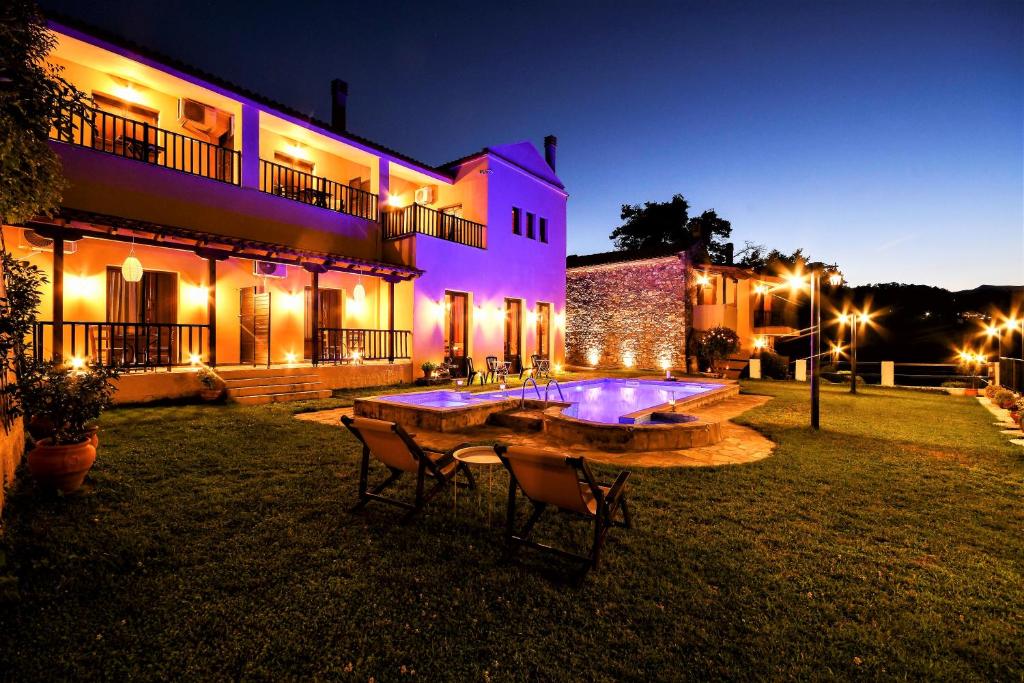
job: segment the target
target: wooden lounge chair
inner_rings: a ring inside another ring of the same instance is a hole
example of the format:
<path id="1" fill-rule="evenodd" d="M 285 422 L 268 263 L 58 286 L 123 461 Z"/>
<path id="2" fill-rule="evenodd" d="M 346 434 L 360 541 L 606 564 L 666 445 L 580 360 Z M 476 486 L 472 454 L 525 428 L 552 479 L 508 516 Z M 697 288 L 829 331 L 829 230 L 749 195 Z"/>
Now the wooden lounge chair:
<path id="1" fill-rule="evenodd" d="M 396 423 L 367 418 L 342 416 L 340 421 L 364 444 L 359 477 L 359 500 L 351 511 L 358 511 L 371 500 L 377 500 L 398 506 L 408 511 L 403 520 L 407 520 L 423 508 L 425 504 L 454 480 L 460 471 L 464 474 L 469 488 L 475 488 L 475 482 L 467 465 L 454 459 L 450 452 L 442 452 L 420 446 L 408 432 Z M 415 474 L 417 479 L 414 503 L 389 498 L 380 494 L 407 472 Z M 385 465 L 391 473 L 384 481 L 370 488 L 368 482 L 369 467 L 371 456 Z M 437 482 L 429 491 L 425 491 L 425 482 L 428 476 Z"/>
<path id="2" fill-rule="evenodd" d="M 598 484 L 584 458 L 567 456 L 529 447 L 500 445 L 495 447 L 498 455 L 510 474 L 506 530 L 506 542 L 511 556 L 521 544 L 585 562 L 585 570 L 598 567 L 601 549 L 608 531 L 613 525 L 631 528 L 631 519 L 626 499 L 626 484 L 631 472 L 623 470 L 611 486 Z M 530 538 L 535 524 L 549 504 L 560 510 L 594 520 L 594 535 L 589 555 L 580 555 L 534 541 Z M 532 514 L 519 532 L 515 530 L 517 490 L 521 490 L 533 506 Z M 617 517 L 620 510 L 623 520 L 618 522 Z"/>

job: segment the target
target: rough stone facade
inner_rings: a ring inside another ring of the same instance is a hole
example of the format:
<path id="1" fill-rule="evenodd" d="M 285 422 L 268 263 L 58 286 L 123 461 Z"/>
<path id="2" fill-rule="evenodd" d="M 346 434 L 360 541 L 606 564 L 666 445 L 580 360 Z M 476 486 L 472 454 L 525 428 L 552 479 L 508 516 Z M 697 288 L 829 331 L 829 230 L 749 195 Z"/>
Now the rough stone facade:
<path id="1" fill-rule="evenodd" d="M 683 255 L 672 256 L 572 268 L 567 271 L 566 296 L 566 360 L 571 365 L 618 367 L 635 367 L 643 369 L 685 368 L 687 270 Z"/>

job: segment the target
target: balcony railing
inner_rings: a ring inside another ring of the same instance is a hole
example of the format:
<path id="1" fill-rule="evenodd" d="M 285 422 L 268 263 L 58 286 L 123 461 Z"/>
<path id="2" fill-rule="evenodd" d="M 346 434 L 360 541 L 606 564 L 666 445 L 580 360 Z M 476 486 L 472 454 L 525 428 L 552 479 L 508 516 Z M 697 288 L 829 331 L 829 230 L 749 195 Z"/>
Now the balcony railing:
<path id="1" fill-rule="evenodd" d="M 418 204 L 414 204 L 401 209 L 385 211 L 382 216 L 384 239 L 393 239 L 416 233 L 427 235 L 482 249 L 486 248 L 486 226 L 452 215 L 443 213 Z"/>
<path id="2" fill-rule="evenodd" d="M 407 359 L 411 358 L 411 330 L 395 330 L 340 328 L 321 328 L 316 361 L 322 363 L 344 363 L 356 360 L 384 360 Z"/>
<path id="3" fill-rule="evenodd" d="M 360 217 L 372 221 L 377 221 L 378 207 L 378 195 L 319 176 L 261 159 L 260 164 L 262 191 L 323 208 Z"/>
<path id="4" fill-rule="evenodd" d="M 205 360 L 208 356 L 209 324 L 90 322 L 63 322 L 63 347 L 60 351 L 64 359 L 78 357 L 89 362 L 126 370 L 139 369 L 168 368 L 190 364 L 194 355 Z M 48 350 L 51 357 L 56 350 L 51 345 L 53 321 L 38 321 L 35 326 L 31 347 L 36 360 L 43 360 Z"/>
<path id="5" fill-rule="evenodd" d="M 794 310 L 787 309 L 779 310 L 772 310 L 755 309 L 753 327 L 782 327 L 797 328 L 797 318 Z"/>
<path id="6" fill-rule="evenodd" d="M 240 152 L 205 141 L 162 129 L 147 123 L 134 120 L 97 109 L 92 109 L 84 114 L 76 113 L 71 115 L 71 126 L 63 132 L 55 128 L 51 133 L 51 138 L 64 143 L 85 147 L 154 165 L 237 185 L 240 181 L 241 156 Z"/>

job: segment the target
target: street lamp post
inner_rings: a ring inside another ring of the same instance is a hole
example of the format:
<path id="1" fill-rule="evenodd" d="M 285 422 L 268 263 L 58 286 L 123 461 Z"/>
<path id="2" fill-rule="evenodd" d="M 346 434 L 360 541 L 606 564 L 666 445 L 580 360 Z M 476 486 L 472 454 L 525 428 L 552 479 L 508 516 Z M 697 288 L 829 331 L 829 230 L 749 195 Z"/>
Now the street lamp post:
<path id="1" fill-rule="evenodd" d="M 816 430 L 820 429 L 820 375 L 821 353 L 821 281 L 822 271 L 819 267 L 810 272 L 810 353 L 811 415 L 810 420 L 812 429 Z M 827 270 L 827 281 L 833 288 L 842 285 L 842 274 L 833 266 Z"/>

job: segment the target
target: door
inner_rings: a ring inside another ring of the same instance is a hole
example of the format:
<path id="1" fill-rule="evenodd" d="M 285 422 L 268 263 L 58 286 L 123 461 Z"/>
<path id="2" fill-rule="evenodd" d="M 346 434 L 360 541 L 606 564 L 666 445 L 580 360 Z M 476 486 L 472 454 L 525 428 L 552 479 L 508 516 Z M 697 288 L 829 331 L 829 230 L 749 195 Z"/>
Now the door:
<path id="1" fill-rule="evenodd" d="M 342 289 L 318 288 L 319 298 L 317 325 L 321 339 L 321 360 L 336 361 L 345 357 L 345 351 L 342 328 L 343 312 L 343 304 Z M 312 360 L 313 350 L 313 333 L 314 307 L 312 286 L 305 286 L 304 339 L 304 357 Z"/>
<path id="2" fill-rule="evenodd" d="M 271 327 L 270 308 L 270 292 L 258 293 L 254 287 L 240 289 L 240 363 L 253 365 L 266 364 L 269 368 L 270 362 L 270 331 Z"/>
<path id="3" fill-rule="evenodd" d="M 466 357 L 467 353 L 468 303 L 468 296 L 464 293 L 448 291 L 445 294 L 445 357 L 455 362 Z"/>
<path id="4" fill-rule="evenodd" d="M 542 358 L 550 359 L 550 328 L 551 306 L 547 303 L 537 303 L 537 320 L 536 327 L 537 349 L 536 353 Z"/>
<path id="5" fill-rule="evenodd" d="M 517 373 L 521 372 L 521 354 L 522 320 L 522 301 L 517 299 L 505 299 L 505 312 L 504 361 L 512 363 L 511 371 Z"/>

